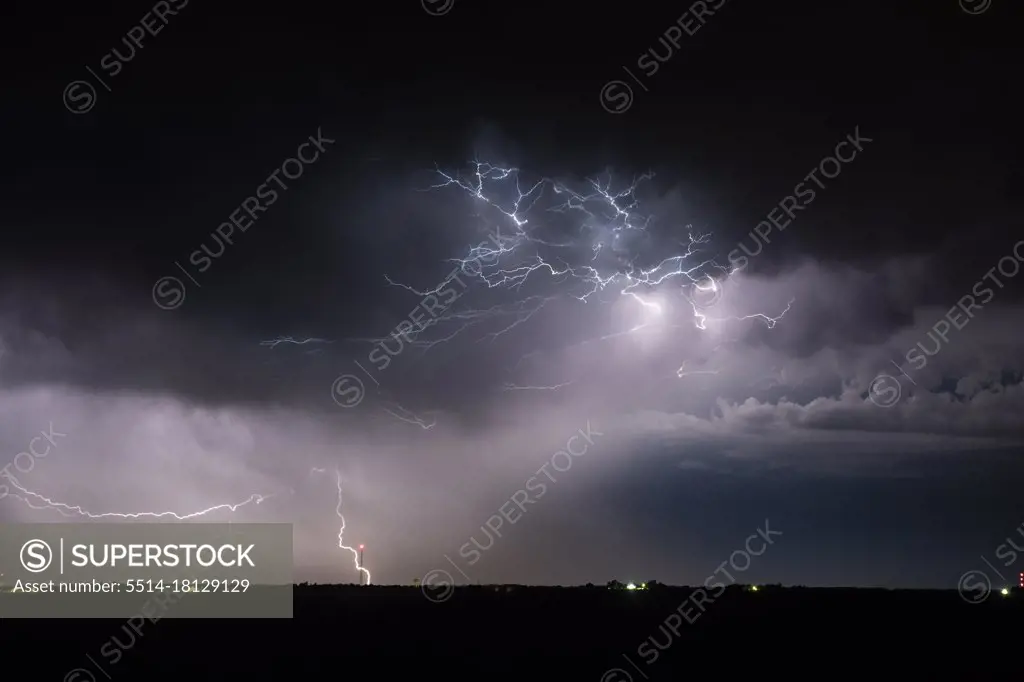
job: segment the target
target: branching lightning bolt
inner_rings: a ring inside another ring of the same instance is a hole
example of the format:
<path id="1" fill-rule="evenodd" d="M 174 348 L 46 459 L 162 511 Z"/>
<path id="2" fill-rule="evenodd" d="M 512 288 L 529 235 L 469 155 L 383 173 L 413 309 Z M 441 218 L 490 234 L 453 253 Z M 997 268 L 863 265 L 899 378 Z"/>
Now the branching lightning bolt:
<path id="1" fill-rule="evenodd" d="M 289 336 L 287 337 L 279 337 L 275 339 L 261 341 L 259 345 L 274 349 L 281 344 L 304 346 L 312 344 L 330 344 L 334 341 L 318 338 L 308 338 L 299 340 Z M 321 349 L 315 348 L 306 352 L 311 354 L 318 353 Z"/>
<path id="2" fill-rule="evenodd" d="M 639 214 L 638 187 L 655 176 L 649 173 L 637 177 L 623 189 L 615 191 L 611 175 L 588 179 L 582 191 L 548 178 L 523 184 L 519 170 L 476 161 L 466 173 L 436 171 L 440 179 L 431 189 L 457 188 L 482 203 L 481 208 L 494 211 L 498 220 L 488 240 L 468 247 L 464 257 L 452 259 L 468 277 L 490 289 L 502 289 L 518 292 L 537 279 L 541 286 L 544 278 L 561 285 L 556 293 L 534 293 L 515 301 L 480 309 L 463 307 L 421 320 L 406 335 L 414 338 L 411 344 L 426 350 L 450 340 L 481 323 L 508 319 L 478 340 L 493 340 L 527 322 L 551 301 L 560 296 L 571 296 L 584 303 L 595 300 L 607 303 L 606 292 L 629 297 L 657 316 L 663 315 L 665 303 L 651 300 L 645 293 L 674 283 L 691 303 L 695 327 L 704 330 L 708 321 L 761 320 L 771 329 L 786 311 L 774 317 L 763 313 L 719 318 L 710 317 L 695 301 L 695 295 L 720 289 L 720 282 L 735 271 L 703 255 L 711 238 L 686 226 L 684 239 L 673 238 L 670 245 L 679 252 L 664 258 L 665 244 L 654 244 L 653 218 Z M 422 290 L 387 278 L 388 283 L 422 296 L 437 294 L 448 282 L 432 290 Z M 605 340 L 646 327 L 646 323 L 598 338 Z M 448 327 L 429 340 L 422 333 L 434 327 Z M 540 220 L 532 214 L 543 213 Z M 376 343 L 385 339 L 367 339 Z"/>
<path id="3" fill-rule="evenodd" d="M 6 472 L 5 477 L 19 492 L 10 494 L 10 496 L 20 500 L 34 510 L 54 510 L 67 518 L 78 517 L 94 519 L 113 519 L 170 518 L 180 521 L 189 520 L 219 511 L 234 512 L 241 508 L 251 504 L 259 504 L 275 495 L 254 494 L 245 500 L 234 504 L 226 503 L 215 505 L 199 511 L 184 513 L 169 511 L 156 512 L 150 511 L 125 513 L 115 512 L 92 513 L 79 506 L 56 501 L 36 492 L 27 489 L 12 475 Z"/>
<path id="4" fill-rule="evenodd" d="M 383 406 L 384 411 L 393 416 L 401 421 L 418 426 L 424 430 L 429 430 L 436 425 L 436 420 L 427 421 L 409 410 L 396 403 L 393 402 L 388 405 Z"/>
<path id="5" fill-rule="evenodd" d="M 522 386 L 511 383 L 505 383 L 502 390 L 509 391 L 514 391 L 518 390 L 525 391 L 535 391 L 539 390 L 550 391 L 555 391 L 565 387 L 574 383 L 573 381 L 568 381 L 560 384 L 548 386 Z"/>
<path id="6" fill-rule="evenodd" d="M 688 376 L 701 374 L 716 375 L 720 372 L 717 370 L 687 370 L 687 363 L 684 361 L 683 363 L 675 373 L 678 378 L 682 378 Z"/>
<path id="7" fill-rule="evenodd" d="M 412 348 L 424 354 L 439 346 L 467 337 L 477 343 L 494 342 L 523 328 L 558 300 L 576 301 L 599 308 L 629 297 L 643 314 L 643 319 L 589 338 L 576 339 L 560 349 L 528 350 L 513 366 L 517 371 L 528 358 L 555 350 L 565 352 L 586 344 L 603 343 L 652 328 L 708 330 L 708 323 L 756 321 L 771 329 L 790 310 L 793 300 L 778 314 L 713 315 L 709 308 L 719 303 L 723 285 L 738 269 L 713 258 L 710 235 L 697 232 L 689 225 L 671 225 L 641 213 L 639 189 L 655 177 L 651 172 L 637 176 L 627 185 L 616 184 L 610 172 L 575 184 L 546 178 L 525 182 L 519 169 L 476 160 L 464 171 L 435 170 L 438 181 L 422 191 L 455 191 L 469 197 L 487 232 L 486 239 L 472 238 L 462 255 L 448 260 L 457 267 L 436 286 L 422 289 L 384 275 L 387 284 L 424 298 L 421 307 L 430 313 L 411 316 L 387 336 L 349 340 L 400 349 Z M 428 430 L 432 425 L 406 411 L 386 409 L 392 416 Z M 513 294 L 485 307 L 469 300 L 491 292 Z M 571 382 L 550 386 L 507 384 L 504 390 L 556 390 Z M 474 285 L 474 297 L 461 295 Z M 458 296 L 443 296 L 458 286 Z"/>

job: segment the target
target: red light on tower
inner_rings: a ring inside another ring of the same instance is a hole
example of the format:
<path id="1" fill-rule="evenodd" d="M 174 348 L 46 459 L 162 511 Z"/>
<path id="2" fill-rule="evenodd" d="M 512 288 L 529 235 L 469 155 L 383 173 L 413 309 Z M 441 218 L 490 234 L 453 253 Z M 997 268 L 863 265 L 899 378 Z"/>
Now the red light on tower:
<path id="1" fill-rule="evenodd" d="M 364 584 L 363 583 L 363 556 L 364 544 L 359 545 L 358 565 L 360 581 L 360 585 Z"/>
<path id="2" fill-rule="evenodd" d="M 1021 572 L 1019 576 L 1019 587 L 1024 588 L 1024 572 Z"/>

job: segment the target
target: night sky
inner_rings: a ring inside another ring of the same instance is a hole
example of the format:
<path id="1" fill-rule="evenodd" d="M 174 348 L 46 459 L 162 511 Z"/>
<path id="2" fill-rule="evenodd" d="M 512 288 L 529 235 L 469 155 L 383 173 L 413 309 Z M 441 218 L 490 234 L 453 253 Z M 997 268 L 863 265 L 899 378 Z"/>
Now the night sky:
<path id="1" fill-rule="evenodd" d="M 1010 0 L 756 2 L 741 0 L 623 5 L 547 3 L 217 4 L 172 0 L 151 4 L 22 8 L 4 21 L 7 70 L 2 126 L 4 239 L 0 255 L 0 460 L 0 522 L 50 522 L 169 510 L 180 516 L 228 503 L 197 520 L 294 522 L 296 579 L 356 582 L 353 556 L 338 545 L 337 476 L 342 478 L 345 545 L 364 544 L 373 583 L 409 583 L 437 568 L 464 582 L 571 584 L 633 579 L 697 585 L 768 521 L 775 542 L 743 573 L 743 582 L 819 585 L 954 587 L 961 574 L 991 562 L 1009 579 L 1024 567 L 996 549 L 1011 536 L 1024 548 L 1024 200 L 1021 192 L 1020 17 Z"/>

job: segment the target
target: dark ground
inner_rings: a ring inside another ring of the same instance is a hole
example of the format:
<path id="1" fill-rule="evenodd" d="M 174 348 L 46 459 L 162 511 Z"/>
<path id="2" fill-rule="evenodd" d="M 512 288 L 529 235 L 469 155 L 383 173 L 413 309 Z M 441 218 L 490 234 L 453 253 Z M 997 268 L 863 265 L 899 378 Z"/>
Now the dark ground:
<path id="1" fill-rule="evenodd" d="M 459 587 L 444 602 L 430 602 L 419 588 L 407 587 L 296 587 L 293 620 L 176 620 L 171 617 L 141 624 L 135 634 L 121 621 L 8 620 L 0 623 L 6 679 L 47 679 L 86 682 L 93 680 L 406 679 L 410 677 L 630 682 L 683 679 L 700 675 L 725 680 L 756 675 L 784 679 L 893 677 L 904 680 L 1021 679 L 1020 641 L 1024 633 L 1024 593 L 994 594 L 981 604 L 966 603 L 955 591 L 904 591 L 762 587 L 755 591 L 734 585 L 701 612 L 688 601 L 693 589 L 666 587 L 630 592 L 603 588 Z M 673 612 L 686 614 L 692 621 L 668 620 Z"/>

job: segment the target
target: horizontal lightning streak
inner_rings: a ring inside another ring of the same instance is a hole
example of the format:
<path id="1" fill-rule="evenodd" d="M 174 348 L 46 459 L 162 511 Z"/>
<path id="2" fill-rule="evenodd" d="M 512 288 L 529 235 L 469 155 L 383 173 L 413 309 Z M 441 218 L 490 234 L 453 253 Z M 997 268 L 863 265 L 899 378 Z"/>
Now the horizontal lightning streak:
<path id="1" fill-rule="evenodd" d="M 171 518 L 182 521 L 199 517 L 219 511 L 234 512 L 243 507 L 252 504 L 259 504 L 275 495 L 273 494 L 264 495 L 254 494 L 244 501 L 232 504 L 226 503 L 216 505 L 197 511 L 184 514 L 172 511 L 153 512 L 149 511 L 124 513 L 116 512 L 93 513 L 78 506 L 52 500 L 39 493 L 26 489 L 12 476 L 7 473 L 6 478 L 20 493 L 10 493 L 10 496 L 20 500 L 34 510 L 55 510 L 63 516 L 70 518 L 75 516 L 93 519 L 113 518 L 128 519 L 153 518 Z M 33 504 L 37 499 L 40 504 Z"/>

